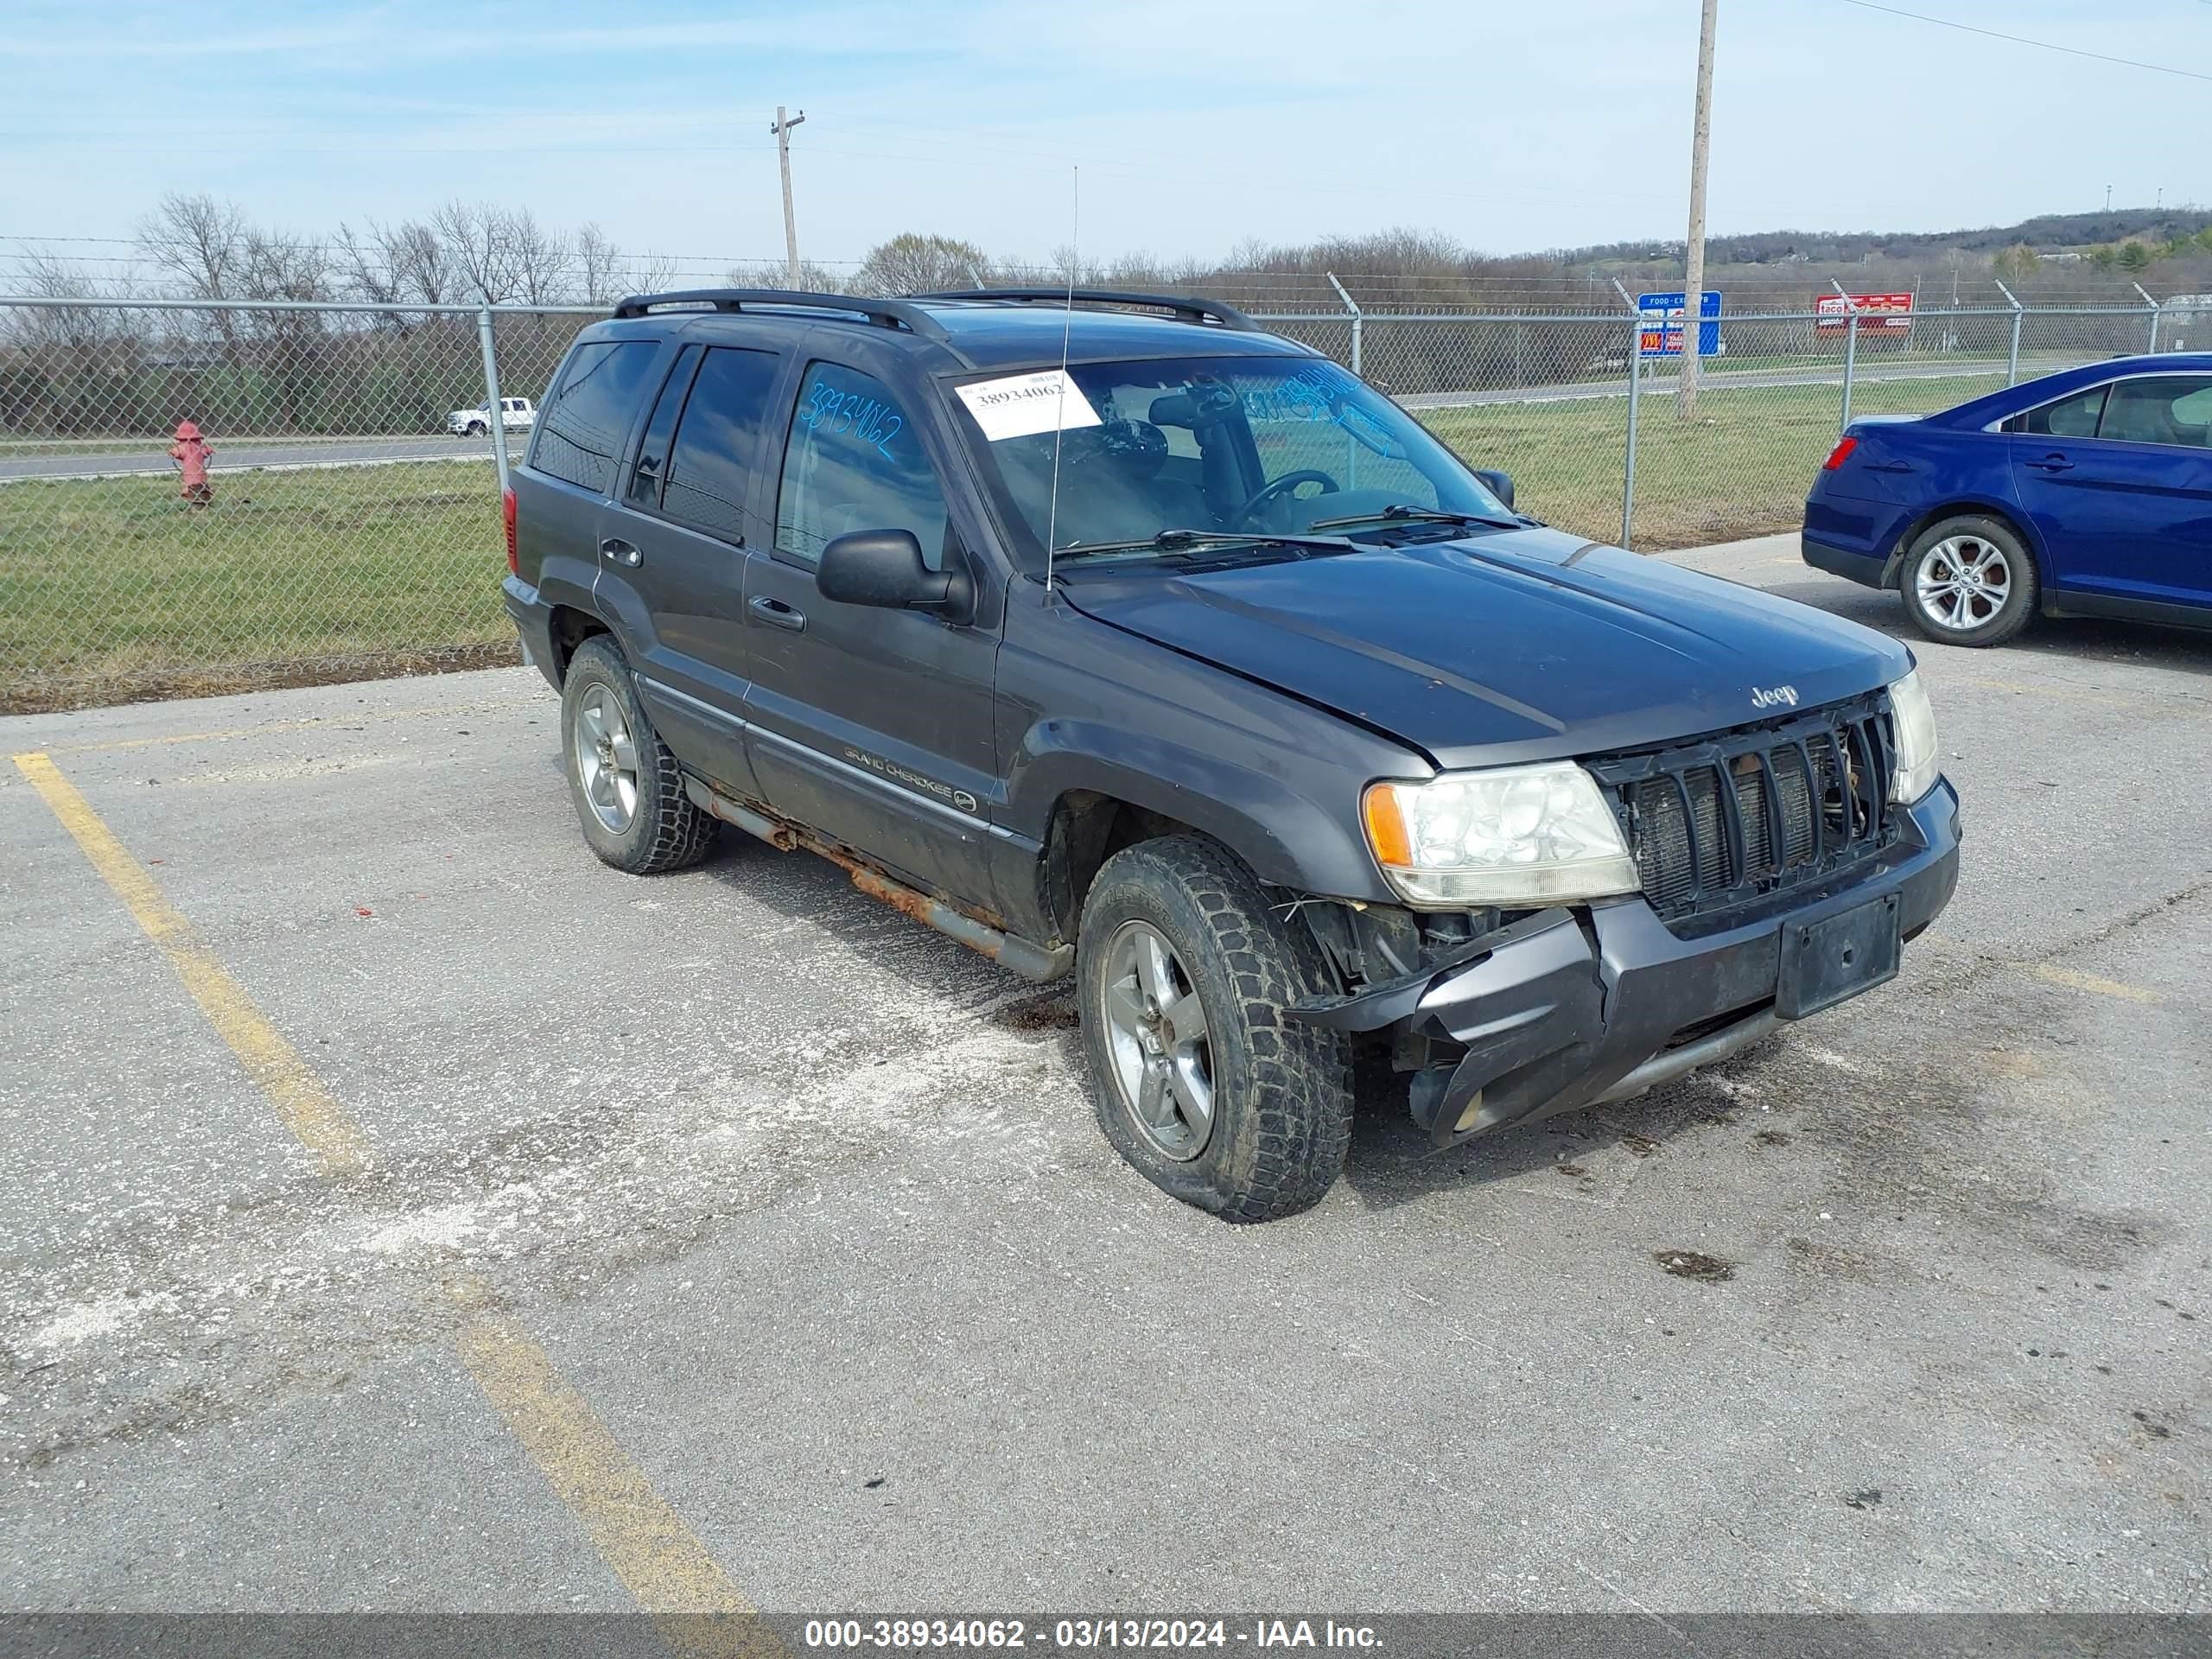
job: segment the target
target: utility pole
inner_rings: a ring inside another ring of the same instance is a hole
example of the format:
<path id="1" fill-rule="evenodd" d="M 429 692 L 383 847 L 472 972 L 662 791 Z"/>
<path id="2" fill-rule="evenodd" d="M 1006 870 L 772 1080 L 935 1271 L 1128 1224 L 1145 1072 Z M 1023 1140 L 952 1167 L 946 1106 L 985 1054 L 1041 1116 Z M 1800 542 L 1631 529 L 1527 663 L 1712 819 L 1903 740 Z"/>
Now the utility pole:
<path id="1" fill-rule="evenodd" d="M 1683 422 L 1694 419 L 1701 341 L 1701 298 L 1704 278 L 1706 200 L 1710 129 L 1711 94 L 1717 0 L 1703 0 L 1694 121 L 1682 347 L 1677 385 L 1677 414 Z"/>
<path id="2" fill-rule="evenodd" d="M 806 118 L 803 111 L 787 120 L 785 106 L 778 106 L 772 130 L 779 140 L 783 209 L 787 251 L 787 286 L 795 290 L 800 287 L 800 264 L 796 232 L 790 156 L 790 130 Z"/>

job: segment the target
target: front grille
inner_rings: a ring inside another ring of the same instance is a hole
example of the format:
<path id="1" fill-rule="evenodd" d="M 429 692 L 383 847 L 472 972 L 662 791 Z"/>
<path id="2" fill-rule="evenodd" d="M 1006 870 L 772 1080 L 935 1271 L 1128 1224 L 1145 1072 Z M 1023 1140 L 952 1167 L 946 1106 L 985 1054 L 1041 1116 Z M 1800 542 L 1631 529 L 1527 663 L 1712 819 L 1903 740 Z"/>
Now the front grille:
<path id="1" fill-rule="evenodd" d="M 1645 898 L 1669 924 L 1719 916 L 1750 906 L 1766 895 L 1828 876 L 1873 856 L 1896 838 L 1898 823 L 1887 801 L 1893 751 L 1888 695 L 1883 691 L 1813 712 L 1667 748 L 1605 757 L 1587 764 L 1608 791 L 1639 867 Z"/>

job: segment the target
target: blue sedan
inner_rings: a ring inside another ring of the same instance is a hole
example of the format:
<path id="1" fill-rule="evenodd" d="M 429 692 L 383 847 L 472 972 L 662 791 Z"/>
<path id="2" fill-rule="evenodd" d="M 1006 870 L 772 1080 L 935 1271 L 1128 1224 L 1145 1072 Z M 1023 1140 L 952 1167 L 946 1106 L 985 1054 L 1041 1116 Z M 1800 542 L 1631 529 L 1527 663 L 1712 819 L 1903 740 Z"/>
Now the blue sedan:
<path id="1" fill-rule="evenodd" d="M 1926 417 L 1853 421 L 1823 465 L 1807 501 L 1802 545 L 1805 563 L 1872 587 L 1899 589 L 1910 620 L 1931 640 L 1986 646 L 2012 638 L 2037 614 L 2104 616 L 2212 627 L 2212 353 L 2175 353 L 2113 359 L 2011 387 Z"/>

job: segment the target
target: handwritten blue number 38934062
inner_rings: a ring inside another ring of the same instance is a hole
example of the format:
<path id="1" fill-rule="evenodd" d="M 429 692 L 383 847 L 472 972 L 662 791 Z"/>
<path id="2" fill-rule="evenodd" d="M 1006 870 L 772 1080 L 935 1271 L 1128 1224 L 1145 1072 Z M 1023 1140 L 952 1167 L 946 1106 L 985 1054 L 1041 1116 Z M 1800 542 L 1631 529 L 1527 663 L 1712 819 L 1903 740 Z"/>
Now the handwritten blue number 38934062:
<path id="1" fill-rule="evenodd" d="M 859 392 L 838 390 L 824 381 L 817 381 L 810 403 L 800 412 L 799 421 L 815 436 L 853 436 L 889 460 L 896 460 L 888 446 L 903 428 L 903 416 L 879 399 L 865 397 Z"/>

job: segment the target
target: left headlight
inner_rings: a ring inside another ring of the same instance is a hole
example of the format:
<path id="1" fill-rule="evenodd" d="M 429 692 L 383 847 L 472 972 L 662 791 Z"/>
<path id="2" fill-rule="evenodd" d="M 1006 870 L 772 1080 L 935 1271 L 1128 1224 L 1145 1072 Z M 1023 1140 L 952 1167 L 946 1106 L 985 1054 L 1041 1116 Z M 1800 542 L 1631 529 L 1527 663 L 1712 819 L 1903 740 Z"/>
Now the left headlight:
<path id="1" fill-rule="evenodd" d="M 1363 820 L 1369 843 L 1387 879 L 1408 905 L 1421 908 L 1541 906 L 1636 892 L 1641 885 L 1637 865 L 1597 783 L 1583 767 L 1570 762 L 1445 774 L 1423 782 L 1378 782 L 1369 786 L 1363 800 Z"/>
<path id="2" fill-rule="evenodd" d="M 1936 729 L 1932 708 L 1915 670 L 1890 685 L 1896 753 L 1890 793 L 1892 802 L 1908 805 L 1918 800 L 1933 787 L 1939 775 Z"/>

